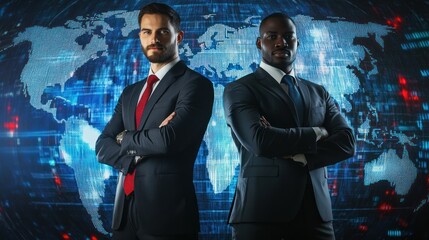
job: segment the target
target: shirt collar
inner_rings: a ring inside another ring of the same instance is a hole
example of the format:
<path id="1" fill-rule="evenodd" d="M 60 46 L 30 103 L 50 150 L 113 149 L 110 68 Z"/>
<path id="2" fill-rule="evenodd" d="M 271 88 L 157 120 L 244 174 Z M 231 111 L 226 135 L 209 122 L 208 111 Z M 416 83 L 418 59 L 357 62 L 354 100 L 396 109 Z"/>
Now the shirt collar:
<path id="1" fill-rule="evenodd" d="M 151 75 L 155 74 L 158 78 L 160 80 L 162 79 L 173 66 L 181 60 L 179 59 L 181 58 L 177 57 L 157 71 L 158 72 L 154 73 L 153 72 L 151 68 L 149 68 L 149 72 L 148 76 Z"/>
<path id="2" fill-rule="evenodd" d="M 263 61 L 261 61 L 260 66 L 263 69 L 272 77 L 279 83 L 280 83 L 283 77 L 283 76 L 288 75 L 292 76 L 294 78 L 295 82 L 296 84 L 296 81 L 295 72 L 293 68 L 289 74 L 287 74 L 283 71 L 282 70 L 272 66 L 268 64 Z"/>

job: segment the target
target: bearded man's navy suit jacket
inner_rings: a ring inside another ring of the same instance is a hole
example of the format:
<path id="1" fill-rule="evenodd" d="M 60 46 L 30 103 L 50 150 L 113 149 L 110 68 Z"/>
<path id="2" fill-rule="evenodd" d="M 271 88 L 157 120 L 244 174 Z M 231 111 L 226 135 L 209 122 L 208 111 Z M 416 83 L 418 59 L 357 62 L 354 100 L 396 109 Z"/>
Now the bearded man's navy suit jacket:
<path id="1" fill-rule="evenodd" d="M 123 91 L 115 108 L 113 116 L 102 132 L 96 143 L 96 151 L 99 162 L 109 165 L 119 170 L 119 175 L 114 207 L 112 229 L 118 229 L 123 219 L 125 196 L 123 188 L 123 183 L 125 175 L 128 171 L 135 156 L 143 156 L 142 160 L 136 167 L 135 186 L 134 195 L 137 212 L 131 214 L 136 214 L 139 224 L 143 227 L 145 232 L 155 235 L 164 234 L 194 234 L 199 231 L 199 217 L 196 197 L 193 182 L 193 173 L 194 163 L 211 115 L 214 96 L 213 85 L 208 79 L 188 68 L 185 63 L 180 61 L 163 77 L 151 95 L 144 110 L 139 127 L 136 130 L 135 113 L 137 103 L 145 81 L 141 81 L 126 87 Z M 162 121 L 173 112 L 177 114 L 167 126 L 159 128 Z M 121 145 L 116 143 L 115 136 L 127 129 Z"/>

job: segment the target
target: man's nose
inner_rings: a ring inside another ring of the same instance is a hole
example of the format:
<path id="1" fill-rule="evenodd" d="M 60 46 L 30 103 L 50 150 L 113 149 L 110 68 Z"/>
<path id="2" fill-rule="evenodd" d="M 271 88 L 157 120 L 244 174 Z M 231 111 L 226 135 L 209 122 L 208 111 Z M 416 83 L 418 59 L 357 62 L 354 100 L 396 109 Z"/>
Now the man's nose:
<path id="1" fill-rule="evenodd" d="M 275 47 L 287 47 L 288 45 L 288 43 L 284 37 L 278 37 L 276 42 Z"/>
<path id="2" fill-rule="evenodd" d="M 159 34 L 155 33 L 153 33 L 150 40 L 151 40 L 151 44 L 158 43 L 159 43 Z"/>

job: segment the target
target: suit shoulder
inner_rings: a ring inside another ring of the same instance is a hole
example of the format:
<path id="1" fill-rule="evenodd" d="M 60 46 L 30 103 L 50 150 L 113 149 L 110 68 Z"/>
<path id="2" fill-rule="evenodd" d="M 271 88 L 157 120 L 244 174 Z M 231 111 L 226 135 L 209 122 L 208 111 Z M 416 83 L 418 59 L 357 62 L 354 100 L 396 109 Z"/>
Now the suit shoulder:
<path id="1" fill-rule="evenodd" d="M 123 89 L 122 94 L 126 94 L 132 91 L 137 87 L 138 87 L 142 88 L 143 86 L 143 82 L 145 81 L 141 80 L 132 84 L 128 85 Z"/>
<path id="2" fill-rule="evenodd" d="M 215 91 L 212 89 L 214 88 L 213 85 L 212 81 L 211 81 L 200 73 L 193 70 L 188 67 L 186 67 L 186 69 L 183 75 L 179 76 L 178 79 L 181 83 L 186 85 L 189 84 L 195 85 L 206 89 L 211 89 L 211 91 Z"/>
<path id="3" fill-rule="evenodd" d="M 250 73 L 238 79 L 227 84 L 225 88 L 232 88 L 241 85 L 248 85 L 252 84 L 256 81 L 256 77 L 254 73 Z"/>
<path id="4" fill-rule="evenodd" d="M 297 78 L 309 87 L 322 90 L 326 91 L 324 86 L 320 84 L 304 79 L 300 77 Z"/>
<path id="5" fill-rule="evenodd" d="M 185 75 L 187 75 L 193 78 L 200 78 L 204 80 L 205 81 L 211 82 L 211 81 L 200 73 L 188 67 L 186 67 Z"/>
<path id="6" fill-rule="evenodd" d="M 298 79 L 307 85 L 317 87 L 322 87 L 322 85 L 316 83 L 306 79 L 299 77 L 297 77 Z"/>
<path id="7" fill-rule="evenodd" d="M 201 74 L 187 67 L 187 68 L 184 74 L 180 77 L 178 78 L 182 78 L 185 81 L 189 83 L 196 83 L 199 85 L 206 85 L 211 87 L 212 89 L 213 87 L 213 83 L 207 78 Z"/>

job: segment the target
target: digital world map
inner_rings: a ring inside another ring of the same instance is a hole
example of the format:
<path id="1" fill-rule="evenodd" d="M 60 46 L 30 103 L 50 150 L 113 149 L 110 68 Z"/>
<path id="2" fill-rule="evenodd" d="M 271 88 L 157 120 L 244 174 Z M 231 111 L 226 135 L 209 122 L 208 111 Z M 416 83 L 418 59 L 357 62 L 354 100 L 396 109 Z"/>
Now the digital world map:
<path id="1" fill-rule="evenodd" d="M 194 179 L 200 212 L 201 228 L 200 239 L 231 239 L 230 228 L 226 223 L 240 165 L 238 153 L 225 122 L 222 105 L 222 93 L 226 84 L 254 71 L 262 60 L 255 44 L 261 18 L 280 9 L 289 14 L 296 22 L 300 43 L 295 69 L 298 76 L 323 85 L 337 101 L 343 114 L 355 131 L 357 142 L 356 156 L 327 168 L 334 214 L 334 225 L 337 239 L 429 239 L 429 135 L 429 48 L 428 3 L 418 1 L 385 3 L 378 1 L 370 3 L 327 1 L 290 2 L 276 1 L 195 2 L 191 4 L 184 1 L 164 1 L 180 13 L 185 37 L 179 48 L 181 58 L 190 67 L 210 79 L 216 88 L 213 112 L 195 164 Z M 139 46 L 137 17 L 140 7 L 150 2 L 118 1 L 107 3 L 36 1 L 12 1 L 1 4 L 0 81 L 1 130 L 0 135 L 0 239 L 109 239 L 117 171 L 98 162 L 94 151 L 95 141 L 110 118 L 123 88 L 144 78 L 149 66 Z"/>

